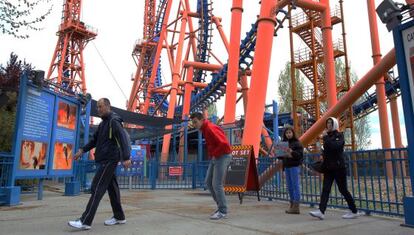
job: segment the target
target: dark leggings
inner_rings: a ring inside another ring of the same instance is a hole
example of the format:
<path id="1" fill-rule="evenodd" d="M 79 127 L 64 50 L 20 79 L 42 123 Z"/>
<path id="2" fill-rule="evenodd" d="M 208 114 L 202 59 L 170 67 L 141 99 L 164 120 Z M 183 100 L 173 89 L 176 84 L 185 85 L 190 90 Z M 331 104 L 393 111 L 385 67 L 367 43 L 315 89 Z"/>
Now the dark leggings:
<path id="1" fill-rule="evenodd" d="M 353 213 L 357 213 L 357 209 L 353 198 L 347 188 L 346 170 L 345 168 L 343 169 L 338 169 L 334 171 L 326 171 L 324 174 L 323 187 L 321 196 L 321 200 L 319 206 L 320 211 L 323 213 L 326 211 L 327 204 L 329 199 L 329 196 L 334 179 L 336 183 L 340 192 L 344 197 L 347 202 L 349 208 Z"/>

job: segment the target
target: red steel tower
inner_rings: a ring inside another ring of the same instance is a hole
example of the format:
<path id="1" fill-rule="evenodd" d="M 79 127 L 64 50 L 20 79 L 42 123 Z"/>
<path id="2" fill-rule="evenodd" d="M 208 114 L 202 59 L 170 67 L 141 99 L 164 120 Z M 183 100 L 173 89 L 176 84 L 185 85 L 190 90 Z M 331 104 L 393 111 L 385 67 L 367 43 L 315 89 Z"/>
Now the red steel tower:
<path id="1" fill-rule="evenodd" d="M 156 48 L 156 43 L 150 41 L 154 36 L 157 21 L 156 6 L 156 0 L 146 0 L 144 8 L 144 15 L 143 38 L 138 40 L 137 41 L 133 50 L 132 55 L 137 66 L 134 81 L 131 92 L 130 97 L 127 104 L 127 110 L 135 112 L 141 112 L 143 107 L 143 103 L 140 103 L 140 98 L 144 100 L 144 87 L 146 87 L 151 71 L 153 58 L 155 53 L 153 53 Z"/>
<path id="2" fill-rule="evenodd" d="M 66 0 L 63 6 L 62 21 L 59 27 L 57 44 L 54 52 L 49 70 L 47 75 L 46 80 L 65 90 L 69 90 L 78 93 L 86 93 L 86 83 L 84 70 L 83 51 L 87 43 L 97 36 L 96 30 L 94 30 L 90 27 L 85 25 L 80 19 L 82 0 Z"/>

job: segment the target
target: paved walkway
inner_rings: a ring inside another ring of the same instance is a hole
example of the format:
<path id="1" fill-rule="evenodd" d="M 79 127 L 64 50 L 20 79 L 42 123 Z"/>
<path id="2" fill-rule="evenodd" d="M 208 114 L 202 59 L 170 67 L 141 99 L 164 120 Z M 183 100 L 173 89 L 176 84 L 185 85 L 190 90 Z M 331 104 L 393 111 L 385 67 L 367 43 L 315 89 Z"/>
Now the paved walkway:
<path id="1" fill-rule="evenodd" d="M 353 220 L 345 220 L 340 218 L 344 211 L 328 209 L 325 220 L 321 221 L 309 216 L 308 212 L 312 209 L 307 206 L 302 206 L 302 215 L 288 215 L 283 212 L 287 206 L 286 202 L 261 200 L 259 203 L 255 197 L 245 197 L 241 206 L 239 203 L 237 195 L 228 197 L 230 208 L 229 219 L 214 221 L 208 219 L 209 214 L 214 210 L 213 202 L 207 192 L 199 190 L 153 190 L 121 191 L 123 204 L 127 219 L 127 225 L 104 226 L 103 221 L 112 216 L 108 195 L 104 196 L 90 231 L 80 231 L 70 228 L 67 224 L 68 220 L 79 218 L 85 207 L 90 194 L 84 194 L 74 197 L 62 196 L 61 190 L 45 190 L 43 201 L 38 201 L 35 194 L 21 196 L 22 205 L 14 207 L 0 207 L 0 234 L 18 234 L 27 235 L 40 234 L 44 235 L 53 234 L 109 234 L 113 235 L 136 234 L 175 234 L 179 235 L 190 234 L 218 234 L 222 235 L 235 234 L 239 235 L 250 234 L 350 234 L 354 235 L 359 234 L 389 235 L 394 234 L 414 234 L 414 229 L 399 226 L 404 221 L 400 218 L 393 218 L 373 216 L 363 216 Z"/>

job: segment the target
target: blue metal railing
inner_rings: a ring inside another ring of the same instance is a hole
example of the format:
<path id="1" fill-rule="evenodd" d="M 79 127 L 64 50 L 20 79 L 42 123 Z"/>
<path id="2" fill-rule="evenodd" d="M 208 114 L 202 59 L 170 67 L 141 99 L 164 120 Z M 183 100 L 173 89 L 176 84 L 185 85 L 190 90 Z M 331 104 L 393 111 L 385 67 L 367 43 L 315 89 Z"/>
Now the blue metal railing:
<path id="1" fill-rule="evenodd" d="M 12 154 L 10 153 L 0 152 L 0 187 L 10 186 L 10 178 L 12 175 L 13 167 L 13 163 L 14 159 Z"/>
<path id="2" fill-rule="evenodd" d="M 367 213 L 374 213 L 387 215 L 404 216 L 403 201 L 404 196 L 411 196 L 412 192 L 407 159 L 407 149 L 401 149 L 393 149 L 347 152 L 345 154 L 348 176 L 348 189 L 354 197 L 358 209 Z M 149 160 L 146 167 L 146 174 L 135 173 L 143 170 L 131 170 L 129 174 L 118 174 L 119 186 L 125 189 L 186 189 L 205 188 L 204 180 L 208 166 L 208 161 L 197 161 L 189 163 L 160 163 L 154 160 Z M 322 188 L 323 175 L 316 173 L 309 168 L 310 163 L 320 158 L 320 154 L 307 154 L 301 169 L 301 203 L 313 206 L 318 205 Z M 275 174 L 272 179 L 263 185 L 260 192 L 261 197 L 280 200 L 289 200 L 284 174 L 281 170 Z M 91 161 L 84 161 L 78 163 L 75 169 L 77 179 L 81 181 L 82 192 L 90 188 L 90 183 L 96 168 L 95 164 Z M 347 208 L 346 202 L 335 185 L 332 189 L 328 206 L 338 208 Z M 258 159 L 257 169 L 259 175 L 270 166 L 275 164 L 276 159 L 272 158 L 262 157 Z M 251 196 L 257 196 L 254 192 Z"/>
<path id="3" fill-rule="evenodd" d="M 91 186 L 91 183 L 97 169 L 97 165 L 94 161 L 90 160 L 79 160 L 81 161 L 76 161 L 74 165 L 74 178 L 75 180 L 80 182 L 80 191 L 85 192 L 89 191 Z"/>
<path id="4" fill-rule="evenodd" d="M 378 150 L 347 152 L 345 154 L 347 164 L 348 180 L 348 189 L 354 197 L 357 206 L 359 210 L 364 211 L 368 214 L 373 213 L 400 216 L 404 216 L 403 201 L 404 196 L 411 196 L 412 192 L 409 174 L 407 156 L 407 149 L 383 149 Z M 307 155 L 301 170 L 301 201 L 306 204 L 315 205 L 319 204 L 320 195 L 322 188 L 323 175 L 313 172 L 309 167 L 310 163 L 319 159 L 319 155 Z M 260 193 L 262 197 L 281 200 L 289 200 L 284 174 L 275 175 L 273 180 L 268 181 L 262 188 Z M 332 188 L 328 205 L 332 207 L 341 208 L 348 208 L 346 203 L 335 184 Z M 259 158 L 258 169 L 265 169 L 271 164 L 275 164 L 267 158 Z"/>
<path id="5" fill-rule="evenodd" d="M 11 180 L 13 168 L 13 163 L 14 159 L 12 154 L 8 153 L 0 152 L 0 205 L 6 203 L 6 196 L 2 188 L 9 186 L 12 184 Z"/>

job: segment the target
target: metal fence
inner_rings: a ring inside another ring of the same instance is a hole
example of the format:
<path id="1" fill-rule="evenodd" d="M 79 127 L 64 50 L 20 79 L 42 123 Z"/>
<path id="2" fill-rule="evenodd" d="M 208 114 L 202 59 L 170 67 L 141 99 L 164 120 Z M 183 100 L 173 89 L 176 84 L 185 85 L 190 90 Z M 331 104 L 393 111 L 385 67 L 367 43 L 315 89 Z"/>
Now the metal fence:
<path id="1" fill-rule="evenodd" d="M 368 214 L 375 213 L 389 215 L 404 216 L 403 201 L 404 196 L 412 196 L 411 181 L 409 175 L 407 155 L 407 149 L 385 149 L 383 150 L 377 150 L 350 152 L 345 152 L 348 178 L 347 177 L 348 188 L 355 200 L 357 206 L 359 210 L 364 211 Z M 306 204 L 315 205 L 319 203 L 323 179 L 323 175 L 310 170 L 309 165 L 310 163 L 319 159 L 320 155 L 307 155 L 301 169 L 301 202 Z M 289 197 L 283 172 L 277 172 L 274 177 L 263 186 L 260 193 L 262 197 L 280 200 L 289 200 Z M 346 202 L 336 186 L 332 186 L 328 207 L 347 208 Z M 274 162 L 268 159 L 259 159 L 258 163 L 259 175 L 262 168 L 265 169 Z"/>
<path id="2" fill-rule="evenodd" d="M 145 171 L 144 172 L 141 166 L 132 165 L 126 172 L 119 164 L 117 171 L 117 176 L 119 187 L 122 189 L 185 189 L 204 188 L 204 180 L 209 162 L 175 163 L 177 162 L 167 163 L 160 163 L 150 159 L 145 167 Z M 81 187 L 81 191 L 86 192 L 90 190 L 92 180 L 98 166 L 98 164 L 93 161 L 84 160 L 75 162 L 74 175 L 75 173 L 75 179 L 80 182 Z"/>
<path id="3" fill-rule="evenodd" d="M 11 184 L 10 180 L 11 180 L 12 173 L 13 169 L 13 156 L 9 153 L 0 152 L 0 205 L 4 203 L 5 203 L 5 195 L 2 189 L 4 187 L 10 186 Z"/>
<path id="4" fill-rule="evenodd" d="M 73 177 L 75 180 L 80 182 L 80 190 L 84 192 L 86 192 L 90 191 L 91 183 L 97 169 L 97 165 L 94 161 L 86 160 L 79 160 L 81 161 L 76 161 L 74 165 L 74 177 Z"/>
<path id="5" fill-rule="evenodd" d="M 387 149 L 379 150 L 345 152 L 348 176 L 347 181 L 349 190 L 354 197 L 358 209 L 367 213 L 375 213 L 387 215 L 404 216 L 403 200 L 404 196 L 412 196 L 412 186 L 409 174 L 407 149 Z M 188 163 L 161 163 L 150 160 L 145 167 L 145 171 L 141 169 L 131 169 L 127 172 L 122 172 L 120 165 L 117 173 L 120 187 L 124 189 L 186 189 L 205 188 L 204 180 L 209 163 L 205 161 Z M 301 203 L 315 205 L 319 203 L 322 187 L 323 175 L 310 170 L 309 164 L 319 159 L 320 155 L 307 155 L 301 168 Z M 286 181 L 284 173 L 279 171 L 261 187 L 260 196 L 264 198 L 282 200 L 290 200 L 286 186 Z M 90 190 L 91 182 L 98 165 L 92 161 L 81 160 L 75 163 L 74 172 L 75 176 L 64 181 L 75 179 L 81 182 L 81 192 Z M 7 186 L 13 165 L 13 157 L 9 154 L 0 153 L 0 187 Z M 334 183 L 327 206 L 339 208 L 347 208 L 346 202 Z M 259 175 L 267 169 L 270 165 L 275 164 L 275 159 L 262 157 L 257 160 L 257 167 Z M 246 194 L 256 196 L 256 193 Z"/>
<path id="6" fill-rule="evenodd" d="M 13 160 L 14 162 L 13 156 L 9 153 L 0 152 L 0 187 L 10 186 L 8 185 L 12 182 L 10 182 L 10 178 L 13 170 Z"/>

